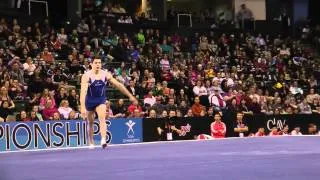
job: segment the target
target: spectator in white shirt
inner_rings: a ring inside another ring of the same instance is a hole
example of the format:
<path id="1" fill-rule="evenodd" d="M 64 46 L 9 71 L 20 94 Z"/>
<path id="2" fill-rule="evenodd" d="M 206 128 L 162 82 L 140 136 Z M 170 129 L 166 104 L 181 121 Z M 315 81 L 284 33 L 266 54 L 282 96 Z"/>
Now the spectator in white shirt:
<path id="1" fill-rule="evenodd" d="M 230 79 L 230 75 L 231 74 L 227 73 L 225 74 L 225 78 L 227 82 L 227 86 L 229 87 L 233 87 L 234 85 L 234 81 L 231 77 Z"/>
<path id="2" fill-rule="evenodd" d="M 302 89 L 298 87 L 298 83 L 296 80 L 290 88 L 289 91 L 290 91 L 292 95 L 300 94 L 303 95 L 303 90 Z"/>
<path id="3" fill-rule="evenodd" d="M 129 86 L 129 83 L 131 79 L 128 75 L 127 77 L 126 71 L 122 71 L 121 75 L 117 76 L 117 78 L 116 79 L 120 82 L 126 86 Z"/>
<path id="4" fill-rule="evenodd" d="M 63 28 L 61 28 L 60 33 L 57 34 L 57 37 L 60 43 L 63 44 L 67 44 L 68 38 L 67 34 L 65 34 L 65 29 Z"/>
<path id="5" fill-rule="evenodd" d="M 292 129 L 291 135 L 296 136 L 301 136 L 302 134 L 300 131 L 300 127 L 295 127 L 293 131 Z"/>
<path id="6" fill-rule="evenodd" d="M 33 58 L 29 57 L 25 60 L 27 61 L 23 64 L 23 68 L 27 75 L 28 74 L 29 76 L 33 75 L 34 71 L 36 68 L 37 67 L 33 64 L 32 59 Z"/>
<path id="7" fill-rule="evenodd" d="M 125 20 L 123 16 L 122 16 L 118 19 L 118 23 L 125 23 Z"/>
<path id="8" fill-rule="evenodd" d="M 69 102 L 66 100 L 62 100 L 60 104 L 60 107 L 58 109 L 59 112 L 64 119 L 68 119 L 71 112 L 72 110 L 73 112 L 72 108 L 69 107 Z"/>
<path id="9" fill-rule="evenodd" d="M 215 80 L 216 81 L 217 81 L 219 85 L 220 85 L 222 81 L 224 78 L 222 78 L 222 74 L 219 72 L 218 72 L 216 77 L 214 77 L 212 81 L 214 85 Z"/>
<path id="10" fill-rule="evenodd" d="M 144 104 L 150 104 L 148 105 L 152 106 L 156 103 L 156 99 L 153 95 L 153 93 L 154 92 L 150 91 L 149 92 L 144 98 Z"/>
<path id="11" fill-rule="evenodd" d="M 133 22 L 131 16 L 127 16 L 125 20 L 125 23 L 130 24 L 134 23 Z"/>
<path id="12" fill-rule="evenodd" d="M 199 97 L 204 95 L 208 95 L 207 92 L 207 90 L 203 85 L 201 81 L 197 81 L 197 83 L 195 87 L 194 85 L 193 92 L 195 96 L 199 96 Z"/>
<path id="13" fill-rule="evenodd" d="M 210 95 L 209 97 L 209 101 L 210 105 L 214 107 L 216 111 L 221 111 L 221 110 L 226 108 L 226 103 L 220 93 L 220 89 L 216 87 L 214 89 L 214 94 Z"/>
<path id="14" fill-rule="evenodd" d="M 260 47 L 261 46 L 265 46 L 266 44 L 265 40 L 264 39 L 260 33 L 256 39 L 256 44 Z"/>
<path id="15" fill-rule="evenodd" d="M 78 24 L 77 29 L 78 33 L 82 34 L 86 34 L 89 33 L 89 28 L 88 24 L 86 24 L 85 20 L 81 20 L 81 23 Z"/>

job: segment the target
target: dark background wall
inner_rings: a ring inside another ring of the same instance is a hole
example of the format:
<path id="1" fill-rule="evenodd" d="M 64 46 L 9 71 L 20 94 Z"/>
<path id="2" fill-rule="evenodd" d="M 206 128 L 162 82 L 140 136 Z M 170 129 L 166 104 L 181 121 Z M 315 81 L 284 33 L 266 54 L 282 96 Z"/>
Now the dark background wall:
<path id="1" fill-rule="evenodd" d="M 320 24 L 320 0 L 309 0 L 309 18 L 312 19 L 312 23 L 315 24 Z"/>

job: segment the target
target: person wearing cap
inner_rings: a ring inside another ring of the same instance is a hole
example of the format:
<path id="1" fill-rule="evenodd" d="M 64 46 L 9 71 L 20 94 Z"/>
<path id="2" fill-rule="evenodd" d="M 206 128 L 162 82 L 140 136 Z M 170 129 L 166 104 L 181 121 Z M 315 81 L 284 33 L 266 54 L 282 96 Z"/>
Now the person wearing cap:
<path id="1" fill-rule="evenodd" d="M 215 110 L 219 111 L 226 108 L 226 103 L 220 93 L 220 88 L 216 87 L 213 88 L 214 92 L 214 93 L 209 96 L 209 101 L 210 105 L 214 107 L 215 109 Z"/>

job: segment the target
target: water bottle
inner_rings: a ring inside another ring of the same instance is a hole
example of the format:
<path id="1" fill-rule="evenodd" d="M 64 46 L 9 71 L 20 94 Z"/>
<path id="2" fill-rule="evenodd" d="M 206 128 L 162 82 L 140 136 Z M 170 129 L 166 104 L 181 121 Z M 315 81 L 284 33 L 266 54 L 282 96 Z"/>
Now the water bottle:
<path id="1" fill-rule="evenodd" d="M 239 133 L 239 137 L 244 137 L 244 133 Z"/>
<path id="2" fill-rule="evenodd" d="M 168 141 L 172 141 L 173 139 L 172 135 L 172 131 L 170 126 L 168 123 L 168 127 L 167 138 Z"/>

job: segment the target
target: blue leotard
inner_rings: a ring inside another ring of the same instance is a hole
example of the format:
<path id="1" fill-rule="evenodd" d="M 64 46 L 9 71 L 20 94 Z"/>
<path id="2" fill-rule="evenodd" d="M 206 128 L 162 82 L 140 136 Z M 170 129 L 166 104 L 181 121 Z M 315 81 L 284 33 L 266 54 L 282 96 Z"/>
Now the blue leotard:
<path id="1" fill-rule="evenodd" d="M 89 84 L 86 97 L 85 103 L 87 111 L 94 111 L 98 105 L 105 104 L 106 100 L 106 92 L 107 78 L 105 74 L 105 72 L 101 77 L 101 79 L 97 80 L 96 81 L 95 76 L 90 70 L 88 73 L 89 80 Z"/>

